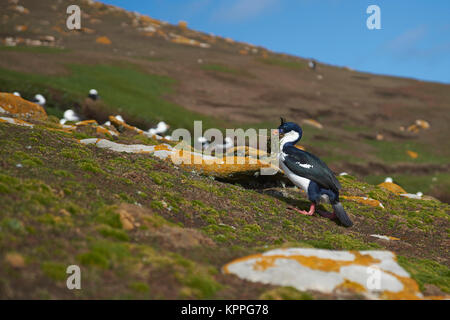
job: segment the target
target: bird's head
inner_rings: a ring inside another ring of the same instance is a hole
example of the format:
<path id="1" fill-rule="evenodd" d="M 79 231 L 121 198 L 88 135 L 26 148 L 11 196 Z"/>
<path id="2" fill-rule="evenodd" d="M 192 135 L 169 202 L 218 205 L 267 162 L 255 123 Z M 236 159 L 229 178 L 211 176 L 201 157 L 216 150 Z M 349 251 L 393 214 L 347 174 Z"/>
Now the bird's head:
<path id="1" fill-rule="evenodd" d="M 281 119 L 281 123 L 279 127 L 278 128 L 278 134 L 282 137 L 287 134 L 292 133 L 292 134 L 297 133 L 298 133 L 298 139 L 299 141 L 302 136 L 302 130 L 300 126 L 295 123 L 291 122 L 287 122 L 283 119 L 285 118 L 279 118 Z"/>

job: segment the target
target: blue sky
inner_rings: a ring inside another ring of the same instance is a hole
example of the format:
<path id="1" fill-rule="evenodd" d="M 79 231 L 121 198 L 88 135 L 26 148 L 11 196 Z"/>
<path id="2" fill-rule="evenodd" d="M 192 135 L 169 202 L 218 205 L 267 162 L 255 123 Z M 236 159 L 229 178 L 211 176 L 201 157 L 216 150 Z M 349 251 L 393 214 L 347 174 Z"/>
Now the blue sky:
<path id="1" fill-rule="evenodd" d="M 182 20 L 187 21 L 190 28 L 262 46 L 274 51 L 310 58 L 333 65 L 346 66 L 362 71 L 450 83 L 450 0 L 374 0 L 370 1 L 362 0 L 128 0 L 105 0 L 104 2 L 175 24 Z M 381 8 L 381 30 L 369 30 L 366 26 L 366 21 L 369 16 L 366 12 L 367 7 L 373 4 Z"/>

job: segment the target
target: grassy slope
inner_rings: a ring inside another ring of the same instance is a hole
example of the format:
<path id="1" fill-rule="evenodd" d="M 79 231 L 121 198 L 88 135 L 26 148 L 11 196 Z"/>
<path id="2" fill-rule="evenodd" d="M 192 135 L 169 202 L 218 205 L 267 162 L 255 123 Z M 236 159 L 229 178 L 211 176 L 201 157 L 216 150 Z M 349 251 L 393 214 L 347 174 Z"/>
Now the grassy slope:
<path id="1" fill-rule="evenodd" d="M 87 93 L 90 89 L 95 88 L 100 92 L 103 100 L 111 111 L 134 118 L 145 119 L 149 122 L 166 121 L 174 127 L 192 129 L 194 120 L 202 120 L 205 127 L 221 126 L 220 121 L 191 112 L 163 98 L 167 94 L 171 93 L 175 80 L 165 76 L 143 73 L 135 66 L 129 64 L 111 65 L 85 65 L 74 64 L 67 66 L 70 76 L 48 76 L 36 74 L 26 74 L 5 69 L 1 69 L 0 84 L 3 92 L 19 91 L 26 98 L 31 99 L 37 91 L 43 93 L 49 100 L 46 108 L 49 113 L 62 118 L 62 105 L 69 109 L 75 104 L 81 104 Z M 55 90 L 61 95 L 55 94 Z"/>
<path id="2" fill-rule="evenodd" d="M 286 210 L 289 203 L 305 209 L 309 203 L 294 189 L 257 191 L 244 189 L 238 185 L 222 183 L 173 166 L 169 163 L 144 155 L 114 153 L 77 143 L 70 134 L 53 131 L 40 127 L 29 129 L 0 123 L 0 200 L 2 207 L 0 218 L 0 252 L 4 253 L 0 262 L 0 298 L 276 298 L 305 298 L 318 297 L 313 293 L 302 294 L 290 289 L 274 289 L 269 286 L 250 284 L 220 273 L 220 267 L 231 259 L 281 246 L 298 246 L 337 249 L 389 249 L 401 255 L 400 263 L 412 273 L 424 290 L 431 284 L 448 293 L 450 289 L 448 261 L 449 206 L 438 202 L 410 200 L 398 197 L 377 187 L 360 182 L 349 176 L 340 178 L 344 188 L 343 195 L 364 195 L 380 200 L 387 209 L 374 208 L 349 201 L 343 201 L 355 222 L 355 228 L 346 229 L 329 220 L 317 216 L 309 217 L 299 215 Z M 75 292 L 65 289 L 65 268 L 72 264 L 81 264 L 83 290 Z M 126 230 L 118 212 L 124 203 L 135 204 L 141 213 L 136 218 L 140 225 L 131 230 Z M 369 237 L 373 233 L 391 235 L 403 239 L 398 242 L 386 242 Z M 10 260 L 15 253 L 24 259 L 26 265 L 13 268 Z"/>

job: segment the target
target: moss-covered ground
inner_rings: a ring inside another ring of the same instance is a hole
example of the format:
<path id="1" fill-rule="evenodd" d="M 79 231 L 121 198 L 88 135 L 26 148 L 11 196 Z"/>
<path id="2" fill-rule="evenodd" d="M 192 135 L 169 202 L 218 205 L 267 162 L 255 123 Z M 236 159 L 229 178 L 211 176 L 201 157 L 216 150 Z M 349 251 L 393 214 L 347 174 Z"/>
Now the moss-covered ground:
<path id="1" fill-rule="evenodd" d="M 397 196 L 379 187 L 362 182 L 351 176 L 340 177 L 344 196 L 366 196 L 380 201 L 385 207 L 373 207 L 348 200 L 342 201 L 354 222 L 354 227 L 347 229 L 335 222 L 319 216 L 301 216 L 288 208 L 293 205 L 306 210 L 310 205 L 298 190 L 291 188 L 247 189 L 237 184 L 229 184 L 174 166 L 169 162 L 144 154 L 121 154 L 78 143 L 76 135 L 47 129 L 51 122 L 30 129 L 7 124 L 0 125 L 0 298 L 122 298 L 153 299 L 188 298 L 212 299 L 235 298 L 310 299 L 321 297 L 312 292 L 304 293 L 291 289 L 249 283 L 221 273 L 221 267 L 232 259 L 274 248 L 296 246 L 335 249 L 387 249 L 399 254 L 399 263 L 407 269 L 417 281 L 425 294 L 432 292 L 449 293 L 450 268 L 448 259 L 449 205 L 440 202 L 409 199 Z M 66 287 L 66 267 L 73 264 L 80 265 L 82 273 L 82 290 L 69 291 Z M 371 233 L 398 237 L 400 241 L 387 241 L 374 238 Z"/>

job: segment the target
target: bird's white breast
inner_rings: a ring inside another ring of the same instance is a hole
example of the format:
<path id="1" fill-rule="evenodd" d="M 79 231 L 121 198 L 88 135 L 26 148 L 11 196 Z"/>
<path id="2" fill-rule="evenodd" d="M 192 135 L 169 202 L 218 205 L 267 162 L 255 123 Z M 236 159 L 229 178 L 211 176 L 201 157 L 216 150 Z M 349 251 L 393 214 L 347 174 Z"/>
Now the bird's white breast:
<path id="1" fill-rule="evenodd" d="M 291 181 L 298 187 L 302 189 L 306 192 L 307 192 L 310 182 L 310 180 L 306 178 L 297 175 L 290 170 L 284 163 L 284 153 L 280 153 L 279 163 L 280 167 L 284 172 L 290 181 Z"/>

